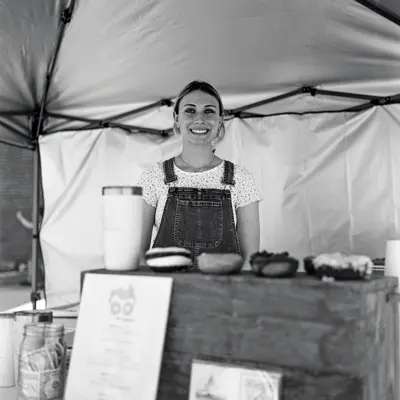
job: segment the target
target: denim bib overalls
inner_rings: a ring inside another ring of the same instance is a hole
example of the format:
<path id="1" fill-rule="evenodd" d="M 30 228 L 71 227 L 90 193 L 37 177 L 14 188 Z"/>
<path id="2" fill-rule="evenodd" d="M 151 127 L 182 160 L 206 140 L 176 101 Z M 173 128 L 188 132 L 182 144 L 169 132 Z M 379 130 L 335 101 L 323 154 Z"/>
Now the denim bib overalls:
<path id="1" fill-rule="evenodd" d="M 174 159 L 169 159 L 163 163 L 164 177 L 165 184 L 169 186 L 167 199 L 158 232 L 154 241 L 153 247 L 182 247 L 192 251 L 193 261 L 195 267 L 197 257 L 202 253 L 235 253 L 240 254 L 240 250 L 232 206 L 230 189 L 203 189 L 174 186 L 178 181 L 174 168 Z M 234 165 L 228 161 L 224 161 L 224 171 L 221 182 L 227 187 L 235 185 L 234 176 Z"/>

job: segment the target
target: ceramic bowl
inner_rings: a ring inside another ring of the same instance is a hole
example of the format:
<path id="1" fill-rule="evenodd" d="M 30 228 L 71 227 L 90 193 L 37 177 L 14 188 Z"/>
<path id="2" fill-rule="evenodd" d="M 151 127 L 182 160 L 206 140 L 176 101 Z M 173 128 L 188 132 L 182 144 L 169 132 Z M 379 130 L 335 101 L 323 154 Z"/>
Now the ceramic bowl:
<path id="1" fill-rule="evenodd" d="M 250 264 L 253 272 L 258 276 L 262 276 L 272 278 L 285 278 L 292 277 L 296 274 L 299 264 L 298 260 L 290 256 L 288 252 L 278 253 L 270 253 L 266 251 L 262 251 L 253 254 L 250 259 Z"/>

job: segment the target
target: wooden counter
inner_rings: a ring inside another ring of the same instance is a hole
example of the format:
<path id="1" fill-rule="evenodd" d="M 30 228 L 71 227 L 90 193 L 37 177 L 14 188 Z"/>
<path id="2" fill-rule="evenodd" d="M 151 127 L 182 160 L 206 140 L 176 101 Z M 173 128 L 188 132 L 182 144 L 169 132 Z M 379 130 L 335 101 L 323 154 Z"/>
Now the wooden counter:
<path id="1" fill-rule="evenodd" d="M 398 299 L 392 294 L 398 282 L 396 278 L 375 277 L 368 281 L 326 283 L 305 275 L 299 275 L 292 279 L 267 279 L 254 277 L 251 273 L 225 277 L 208 276 L 197 273 L 166 274 L 174 278 L 173 292 L 159 388 L 158 400 L 187 400 L 192 357 L 202 357 L 252 366 L 282 368 L 284 375 L 282 400 L 358 400 L 399 399 L 398 335 L 399 324 Z M 152 272 L 146 271 L 129 273 L 154 276 Z M 89 273 L 116 273 L 110 271 L 96 270 Z"/>

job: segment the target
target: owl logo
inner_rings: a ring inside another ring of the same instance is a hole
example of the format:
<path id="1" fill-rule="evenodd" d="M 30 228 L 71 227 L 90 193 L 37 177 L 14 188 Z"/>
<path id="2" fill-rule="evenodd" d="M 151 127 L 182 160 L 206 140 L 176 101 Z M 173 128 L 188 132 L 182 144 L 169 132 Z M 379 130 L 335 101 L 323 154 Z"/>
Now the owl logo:
<path id="1" fill-rule="evenodd" d="M 130 285 L 126 288 L 121 288 L 111 291 L 109 300 L 110 306 L 110 311 L 112 315 L 118 318 L 123 319 L 131 316 L 133 312 L 136 301 L 134 293 L 133 287 L 134 286 Z"/>

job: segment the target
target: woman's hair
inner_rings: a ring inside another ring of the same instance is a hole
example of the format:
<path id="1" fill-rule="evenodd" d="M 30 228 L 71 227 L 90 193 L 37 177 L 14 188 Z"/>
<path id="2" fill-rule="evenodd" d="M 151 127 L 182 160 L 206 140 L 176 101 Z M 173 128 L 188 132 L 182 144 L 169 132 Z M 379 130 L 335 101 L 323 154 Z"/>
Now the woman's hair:
<path id="1" fill-rule="evenodd" d="M 214 97 L 218 101 L 219 107 L 219 112 L 220 116 L 223 116 L 224 111 L 221 97 L 217 90 L 210 84 L 206 82 L 202 81 L 192 81 L 181 90 L 176 99 L 173 110 L 175 119 L 179 112 L 179 106 L 181 101 L 183 97 L 194 91 L 201 91 L 210 95 Z"/>

